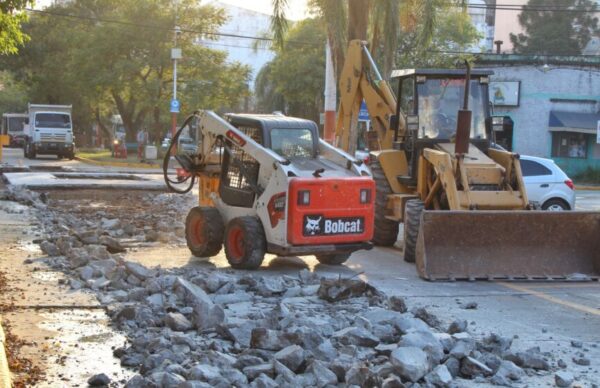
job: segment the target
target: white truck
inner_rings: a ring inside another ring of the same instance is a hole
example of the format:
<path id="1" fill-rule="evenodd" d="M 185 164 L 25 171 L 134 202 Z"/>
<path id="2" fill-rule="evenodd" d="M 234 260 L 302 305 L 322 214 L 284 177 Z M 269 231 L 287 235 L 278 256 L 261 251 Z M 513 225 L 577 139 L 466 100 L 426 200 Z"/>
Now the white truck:
<path id="1" fill-rule="evenodd" d="M 48 154 L 55 155 L 59 158 L 65 157 L 70 159 L 74 159 L 74 140 L 72 122 L 71 117 L 72 105 L 53 105 L 31 104 L 28 105 L 28 127 L 26 127 L 26 133 L 24 149 L 25 158 L 33 159 L 39 154 Z"/>

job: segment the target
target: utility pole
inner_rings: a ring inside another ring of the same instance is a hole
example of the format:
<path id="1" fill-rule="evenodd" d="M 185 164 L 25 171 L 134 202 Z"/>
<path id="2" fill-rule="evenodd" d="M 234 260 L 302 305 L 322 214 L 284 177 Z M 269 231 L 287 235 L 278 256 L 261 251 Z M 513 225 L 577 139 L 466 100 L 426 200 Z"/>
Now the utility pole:
<path id="1" fill-rule="evenodd" d="M 180 104 L 177 98 L 177 60 L 182 58 L 182 53 L 180 48 L 177 48 L 177 38 L 181 31 L 179 26 L 177 24 L 178 20 L 177 16 L 177 12 L 178 0 L 174 0 L 175 12 L 174 42 L 173 47 L 171 51 L 171 58 L 173 61 L 173 97 L 170 104 L 170 111 L 172 115 L 171 138 L 173 142 L 177 128 L 177 113 L 179 113 Z M 177 151 L 177 144 L 173 144 L 172 151 L 172 155 L 175 155 Z"/>
<path id="2" fill-rule="evenodd" d="M 324 102 L 324 128 L 323 139 L 333 145 L 335 140 L 336 100 L 336 96 L 335 71 L 333 67 L 332 51 L 328 40 L 326 47 L 326 60 L 325 79 Z"/>

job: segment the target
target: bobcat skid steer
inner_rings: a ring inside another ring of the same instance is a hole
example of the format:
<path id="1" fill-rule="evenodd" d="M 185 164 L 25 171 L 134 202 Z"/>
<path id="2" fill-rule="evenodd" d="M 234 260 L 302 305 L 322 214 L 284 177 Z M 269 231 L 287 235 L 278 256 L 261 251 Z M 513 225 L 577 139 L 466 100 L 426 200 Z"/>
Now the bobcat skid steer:
<path id="1" fill-rule="evenodd" d="M 368 168 L 360 161 L 326 143 L 319 138 L 317 125 L 312 121 L 277 115 L 231 114 L 224 119 L 211 111 L 202 111 L 197 116 L 199 120 L 196 134 L 199 155 L 176 155 L 184 171 L 180 171 L 178 182 L 167 177 L 169 153 L 165 157 L 165 180 L 171 189 L 177 191 L 176 184 L 191 178 L 188 190 L 199 180 L 199 206 L 190 210 L 186 220 L 186 241 L 193 255 L 200 257 L 214 256 L 224 247 L 227 260 L 233 268 L 256 269 L 260 266 L 266 253 L 287 256 L 315 255 L 320 263 L 336 265 L 344 263 L 353 251 L 372 248 L 370 241 L 373 236 L 375 185 Z"/>

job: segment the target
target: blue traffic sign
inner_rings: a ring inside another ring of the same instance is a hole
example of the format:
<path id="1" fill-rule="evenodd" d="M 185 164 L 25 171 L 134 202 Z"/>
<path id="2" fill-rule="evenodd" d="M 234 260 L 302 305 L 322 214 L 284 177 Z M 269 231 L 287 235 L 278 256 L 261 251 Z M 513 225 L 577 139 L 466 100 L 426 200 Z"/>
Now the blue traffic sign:
<path id="1" fill-rule="evenodd" d="M 170 103 L 170 112 L 173 113 L 179 113 L 180 109 L 180 102 L 176 99 L 172 99 Z"/>
<path id="2" fill-rule="evenodd" d="M 369 119 L 369 115 L 365 101 L 363 100 L 361 104 L 358 116 L 358 120 L 363 121 L 368 121 Z"/>

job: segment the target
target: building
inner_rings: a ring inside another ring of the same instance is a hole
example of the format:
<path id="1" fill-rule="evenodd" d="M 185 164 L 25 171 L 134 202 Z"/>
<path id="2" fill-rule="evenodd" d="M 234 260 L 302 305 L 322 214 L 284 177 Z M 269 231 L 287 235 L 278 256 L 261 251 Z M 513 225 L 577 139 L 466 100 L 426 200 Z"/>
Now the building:
<path id="1" fill-rule="evenodd" d="M 493 50 L 494 34 L 495 12 L 494 8 L 496 1 L 494 0 L 468 0 L 467 9 L 473 25 L 482 37 L 469 51 L 476 52 L 490 52 Z"/>
<path id="2" fill-rule="evenodd" d="M 274 53 L 269 50 L 269 46 L 262 45 L 253 39 L 243 38 L 243 36 L 255 37 L 266 36 L 270 33 L 271 16 L 267 14 L 235 6 L 217 1 L 210 1 L 208 4 L 224 9 L 227 15 L 227 20 L 218 31 L 223 34 L 215 40 L 208 37 L 199 37 L 196 43 L 212 48 L 227 51 L 229 61 L 237 61 L 243 64 L 249 65 L 252 70 L 252 78 L 250 87 L 253 89 L 255 80 L 258 73 L 263 66 L 274 58 Z"/>
<path id="3" fill-rule="evenodd" d="M 477 67 L 493 69 L 494 73 L 490 81 L 490 99 L 494 107 L 494 114 L 506 116 L 507 133 L 501 135 L 509 148 L 516 152 L 529 155 L 551 158 L 569 174 L 575 175 L 588 168 L 600 169 L 600 140 L 597 135 L 600 118 L 600 57 L 561 57 L 529 56 L 509 54 L 486 54 L 479 58 Z"/>

